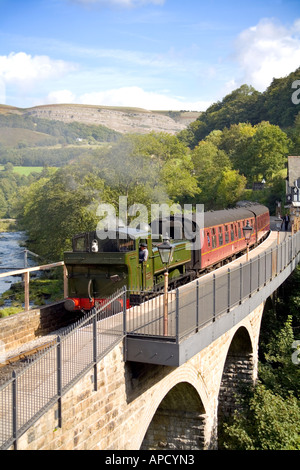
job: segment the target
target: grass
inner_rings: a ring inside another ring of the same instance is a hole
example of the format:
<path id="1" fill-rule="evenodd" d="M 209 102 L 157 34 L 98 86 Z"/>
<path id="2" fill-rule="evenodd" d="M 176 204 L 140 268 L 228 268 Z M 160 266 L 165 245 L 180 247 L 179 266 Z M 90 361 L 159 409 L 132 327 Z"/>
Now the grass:
<path id="1" fill-rule="evenodd" d="M 20 306 L 18 307 L 6 307 L 2 309 L 0 309 L 0 318 L 4 318 L 21 312 L 24 311 L 24 308 Z"/>
<path id="2" fill-rule="evenodd" d="M 22 175 L 27 176 L 30 174 L 35 172 L 39 173 L 45 168 L 42 166 L 14 166 L 13 171 L 17 173 L 22 176 Z M 3 171 L 4 169 L 4 165 L 0 165 L 0 171 Z M 55 167 L 48 167 L 48 169 L 52 169 Z"/>
<path id="3" fill-rule="evenodd" d="M 63 282 L 59 279 L 31 279 L 29 288 L 30 300 L 35 306 L 40 306 L 45 305 L 50 302 L 54 302 L 63 299 Z M 24 311 L 23 305 L 24 303 L 24 287 L 22 282 L 17 282 L 12 285 L 10 289 L 4 292 L 0 298 L 0 305 L 4 305 L 7 300 L 11 300 L 11 306 L 9 307 L 0 308 L 0 318 Z"/>

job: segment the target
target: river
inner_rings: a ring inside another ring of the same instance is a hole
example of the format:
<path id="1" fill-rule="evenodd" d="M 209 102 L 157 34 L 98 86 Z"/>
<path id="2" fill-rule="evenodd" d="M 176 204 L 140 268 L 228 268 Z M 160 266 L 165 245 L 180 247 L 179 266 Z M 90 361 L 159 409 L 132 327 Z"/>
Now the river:
<path id="1" fill-rule="evenodd" d="M 25 232 L 0 232 L 0 273 L 7 272 L 16 269 L 20 269 L 24 268 L 25 264 L 24 250 L 24 246 L 19 246 L 24 244 L 26 240 L 26 236 Z M 10 277 L 0 278 L 0 295 L 4 292 L 9 289 L 12 283 L 20 281 L 23 278 L 16 276 L 8 276 Z M 27 266 L 32 266 L 36 264 L 34 260 L 28 258 Z"/>

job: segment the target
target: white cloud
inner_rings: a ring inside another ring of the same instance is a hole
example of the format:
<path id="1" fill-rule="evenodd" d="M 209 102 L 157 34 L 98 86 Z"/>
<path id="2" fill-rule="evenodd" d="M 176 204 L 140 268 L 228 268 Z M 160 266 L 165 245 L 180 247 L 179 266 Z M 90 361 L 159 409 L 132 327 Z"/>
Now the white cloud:
<path id="1" fill-rule="evenodd" d="M 270 84 L 273 78 L 282 78 L 298 68 L 300 64 L 300 19 L 296 20 L 292 26 L 286 27 L 271 19 L 265 19 L 260 21 L 257 25 L 242 32 L 239 36 L 236 42 L 236 58 L 242 70 L 243 75 L 239 81 L 241 83 L 246 83 L 253 86 L 260 91 L 264 91 Z"/>
<path id="2" fill-rule="evenodd" d="M 13 52 L 8 55 L 0 56 L 0 78 L 3 83 L 16 85 L 23 89 L 34 85 L 36 82 L 45 80 L 58 78 L 75 69 L 74 65 L 62 60 L 54 60 L 46 56 L 32 56 L 23 52 L 15 53 Z"/>
<path id="3" fill-rule="evenodd" d="M 76 99 L 75 95 L 69 90 L 58 90 L 49 93 L 46 99 L 43 103 L 45 102 L 48 104 L 62 104 L 73 103 L 77 100 Z"/>
<path id="4" fill-rule="evenodd" d="M 172 97 L 162 93 L 152 92 L 148 92 L 137 86 L 130 87 L 125 87 L 99 92 L 87 93 L 80 96 L 78 102 L 82 104 L 87 104 L 109 106 L 118 106 L 137 107 L 150 110 L 190 110 L 201 111 L 207 108 L 212 103 L 205 101 L 191 102 L 181 97 Z"/>

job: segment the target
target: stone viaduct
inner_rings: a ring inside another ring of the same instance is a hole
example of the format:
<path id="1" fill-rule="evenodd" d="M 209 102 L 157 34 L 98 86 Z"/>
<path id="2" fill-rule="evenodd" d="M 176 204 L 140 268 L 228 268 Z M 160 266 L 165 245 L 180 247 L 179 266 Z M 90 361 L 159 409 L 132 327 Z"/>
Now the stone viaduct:
<path id="1" fill-rule="evenodd" d="M 88 370 L 61 398 L 60 406 L 56 400 L 22 435 L 17 436 L 17 450 L 172 450 L 205 450 L 218 448 L 218 423 L 230 415 L 236 407 L 235 394 L 241 383 L 253 383 L 257 377 L 259 337 L 262 317 L 266 300 L 290 274 L 299 261 L 299 249 L 292 248 L 296 256 L 278 271 L 273 281 L 259 291 L 252 294 L 250 300 L 243 303 L 243 314 L 238 314 L 238 307 L 230 313 L 230 326 L 223 331 L 216 321 L 214 329 L 208 331 L 212 338 L 196 353 L 192 353 L 177 365 L 171 365 L 142 360 L 138 362 L 133 360 L 127 350 L 129 344 L 123 336 L 94 367 L 96 371 Z M 193 348 L 203 340 L 195 334 Z"/>
<path id="2" fill-rule="evenodd" d="M 150 449 L 211 449 L 217 447 L 217 425 L 221 415 L 225 417 L 234 410 L 234 390 L 241 381 L 255 381 L 257 369 L 257 352 L 260 326 L 263 310 L 262 304 L 244 320 L 180 367 L 173 367 L 126 362 L 123 358 L 123 343 L 118 344 L 98 365 L 98 390 L 94 392 L 93 377 L 89 371 L 62 399 L 62 426 L 58 427 L 56 405 L 38 420 L 18 441 L 18 450 L 127 450 Z"/>

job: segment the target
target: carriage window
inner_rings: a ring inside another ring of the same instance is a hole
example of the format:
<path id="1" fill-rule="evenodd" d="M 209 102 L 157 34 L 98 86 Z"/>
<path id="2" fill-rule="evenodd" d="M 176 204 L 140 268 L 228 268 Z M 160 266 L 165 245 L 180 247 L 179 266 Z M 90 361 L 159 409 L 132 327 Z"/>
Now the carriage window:
<path id="1" fill-rule="evenodd" d="M 223 238 L 222 227 L 219 227 L 219 245 L 223 245 Z"/>
<path id="2" fill-rule="evenodd" d="M 210 231 L 207 231 L 206 234 L 208 247 L 210 248 L 211 246 L 211 242 Z"/>
<path id="3" fill-rule="evenodd" d="M 232 223 L 231 226 L 231 241 L 234 241 L 234 227 Z"/>
<path id="4" fill-rule="evenodd" d="M 241 224 L 242 223 L 238 222 L 238 237 L 241 238 Z"/>
<path id="5" fill-rule="evenodd" d="M 215 248 L 216 248 L 217 244 L 216 237 L 216 231 L 214 227 L 212 230 L 212 247 Z"/>
<path id="6" fill-rule="evenodd" d="M 225 242 L 226 244 L 229 243 L 229 234 L 228 227 L 229 226 L 225 225 Z"/>
<path id="7" fill-rule="evenodd" d="M 73 251 L 76 252 L 83 252 L 87 251 L 86 242 L 86 234 L 83 235 L 74 237 L 73 240 Z"/>

